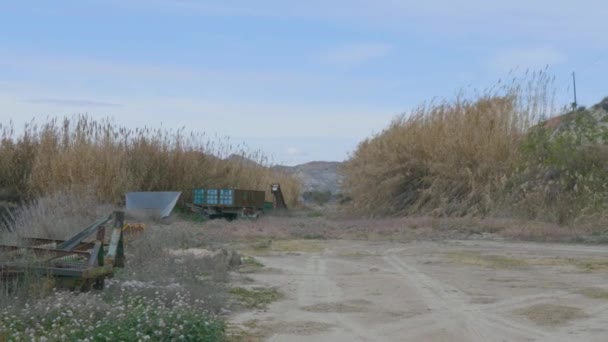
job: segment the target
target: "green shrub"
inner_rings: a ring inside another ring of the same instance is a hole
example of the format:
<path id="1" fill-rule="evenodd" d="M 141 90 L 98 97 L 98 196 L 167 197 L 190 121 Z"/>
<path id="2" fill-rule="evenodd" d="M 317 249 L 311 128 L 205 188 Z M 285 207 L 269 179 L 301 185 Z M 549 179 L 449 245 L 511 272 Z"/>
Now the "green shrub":
<path id="1" fill-rule="evenodd" d="M 329 191 L 307 191 L 302 194 L 304 200 L 308 202 L 313 202 L 321 206 L 327 204 L 332 198 L 332 193 Z"/>
<path id="2" fill-rule="evenodd" d="M 605 209 L 608 198 L 608 136 L 608 128 L 599 124 L 597 119 L 588 110 L 566 114 L 556 129 L 540 126 L 534 128 L 530 131 L 522 145 L 523 157 L 521 166 L 511 179 L 509 187 L 511 202 L 526 210 L 529 217 L 553 220 L 563 224 L 586 214 L 593 214 Z"/>

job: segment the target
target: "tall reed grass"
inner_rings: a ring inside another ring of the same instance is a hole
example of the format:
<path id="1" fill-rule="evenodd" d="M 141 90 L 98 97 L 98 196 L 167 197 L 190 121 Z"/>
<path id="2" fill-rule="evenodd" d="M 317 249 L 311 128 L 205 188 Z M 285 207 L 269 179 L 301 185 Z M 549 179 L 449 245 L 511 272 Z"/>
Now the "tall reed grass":
<path id="1" fill-rule="evenodd" d="M 176 130 L 143 128 L 131 129 L 123 127 L 108 119 L 95 120 L 85 114 L 70 118 L 60 119 L 33 120 L 18 132 L 11 123 L 0 125 L 0 186 L 5 196 L 25 200 L 64 191 L 88 191 L 92 188 L 100 200 L 112 203 L 120 202 L 126 191 L 142 191 L 180 190 L 189 193 L 191 189 L 198 187 L 228 187 L 266 191 L 270 200 L 270 183 L 279 182 L 289 204 L 294 206 L 299 195 L 299 183 L 293 177 L 271 170 L 268 158 L 259 151 L 252 151 L 242 144 L 234 144 L 227 138 L 209 137 L 203 133 L 187 132 L 185 128 Z"/>
<path id="2" fill-rule="evenodd" d="M 543 72 L 529 74 L 525 80 L 515 79 L 508 83 L 502 83 L 469 97 L 461 94 L 452 100 L 434 101 L 417 108 L 410 113 L 399 116 L 384 131 L 360 143 L 343 168 L 345 178 L 343 190 L 352 198 L 352 207 L 355 211 L 375 215 L 400 214 L 432 214 L 440 216 L 484 215 L 496 208 L 501 199 L 506 181 L 520 164 L 522 151 L 520 147 L 528 129 L 550 114 L 553 107 L 551 88 L 552 78 Z"/>

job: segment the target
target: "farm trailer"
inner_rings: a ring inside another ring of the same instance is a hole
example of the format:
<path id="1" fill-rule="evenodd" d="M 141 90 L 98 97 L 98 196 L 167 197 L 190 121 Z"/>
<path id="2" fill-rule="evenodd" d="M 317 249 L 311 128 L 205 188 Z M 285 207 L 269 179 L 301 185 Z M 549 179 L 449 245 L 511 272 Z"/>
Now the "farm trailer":
<path id="1" fill-rule="evenodd" d="M 279 184 L 273 184 L 271 190 L 275 200 L 274 202 L 265 202 L 265 191 L 236 189 L 194 189 L 192 202 L 188 205 L 193 211 L 201 213 L 204 217 L 212 219 L 217 218 L 225 218 L 229 220 L 240 218 L 256 218 L 265 212 L 275 209 L 287 209 Z"/>

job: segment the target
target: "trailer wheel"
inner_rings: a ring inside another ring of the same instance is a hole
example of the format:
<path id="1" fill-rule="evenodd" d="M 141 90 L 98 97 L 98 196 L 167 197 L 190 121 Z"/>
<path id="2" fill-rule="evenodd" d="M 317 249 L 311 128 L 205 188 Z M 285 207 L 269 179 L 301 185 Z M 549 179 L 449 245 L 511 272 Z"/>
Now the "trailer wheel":
<path id="1" fill-rule="evenodd" d="M 92 286 L 94 290 L 103 290 L 105 285 L 105 278 L 103 277 L 96 279 Z"/>

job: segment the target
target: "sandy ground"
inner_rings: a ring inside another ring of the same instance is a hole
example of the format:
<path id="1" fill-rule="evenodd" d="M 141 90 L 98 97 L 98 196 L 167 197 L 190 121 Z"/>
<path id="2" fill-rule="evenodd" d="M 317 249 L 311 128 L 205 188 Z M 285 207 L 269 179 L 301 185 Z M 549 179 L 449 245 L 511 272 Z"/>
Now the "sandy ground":
<path id="1" fill-rule="evenodd" d="M 427 242 L 400 243 L 348 241 L 299 241 L 289 245 L 289 250 L 270 251 L 255 257 L 266 266 L 260 272 L 249 274 L 255 286 L 275 287 L 286 296 L 263 310 L 243 312 L 233 316 L 233 323 L 269 341 L 608 341 L 608 247 L 548 244 L 471 241 Z"/>

